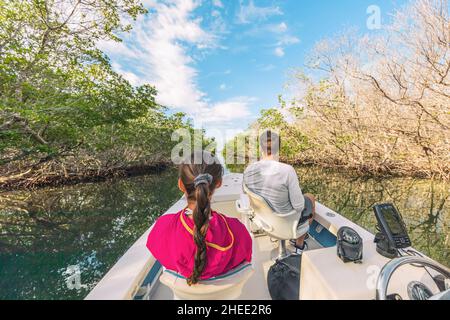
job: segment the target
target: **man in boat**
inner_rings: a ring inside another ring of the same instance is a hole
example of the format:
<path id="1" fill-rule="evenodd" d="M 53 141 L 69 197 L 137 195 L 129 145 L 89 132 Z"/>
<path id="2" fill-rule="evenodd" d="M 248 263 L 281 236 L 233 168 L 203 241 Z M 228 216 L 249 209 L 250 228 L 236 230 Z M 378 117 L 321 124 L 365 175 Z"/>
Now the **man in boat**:
<path id="1" fill-rule="evenodd" d="M 295 247 L 298 254 L 301 254 L 306 247 L 305 239 L 307 234 L 305 231 L 313 221 L 315 212 L 315 197 L 310 194 L 303 194 L 299 184 L 299 179 L 295 170 L 292 166 L 282 163 L 278 161 L 280 145 L 280 138 L 278 134 L 270 130 L 266 130 L 260 137 L 261 160 L 249 165 L 244 173 L 244 183 L 250 191 L 264 198 L 273 210 L 279 214 L 287 214 L 295 210 L 300 213 L 300 217 L 298 227 L 298 234 L 305 234 L 297 239 L 292 239 L 291 244 Z"/>

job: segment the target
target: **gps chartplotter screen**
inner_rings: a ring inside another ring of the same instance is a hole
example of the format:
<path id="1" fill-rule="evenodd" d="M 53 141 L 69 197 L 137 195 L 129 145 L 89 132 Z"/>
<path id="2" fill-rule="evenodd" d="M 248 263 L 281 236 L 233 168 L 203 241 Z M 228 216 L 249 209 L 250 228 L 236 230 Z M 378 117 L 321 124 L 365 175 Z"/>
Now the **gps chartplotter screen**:
<path id="1" fill-rule="evenodd" d="M 399 215 L 395 212 L 393 207 L 383 207 L 382 209 L 382 213 L 384 217 L 391 232 L 394 236 L 407 234 L 407 232 L 404 227 L 402 222 L 400 219 Z"/>

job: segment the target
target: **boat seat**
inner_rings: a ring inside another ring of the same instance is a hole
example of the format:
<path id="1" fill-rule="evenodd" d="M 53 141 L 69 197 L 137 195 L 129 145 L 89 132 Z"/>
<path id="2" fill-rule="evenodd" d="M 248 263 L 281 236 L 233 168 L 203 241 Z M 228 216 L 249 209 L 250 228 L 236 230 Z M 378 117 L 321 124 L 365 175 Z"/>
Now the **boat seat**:
<path id="1" fill-rule="evenodd" d="M 265 199 L 249 190 L 246 185 L 243 185 L 244 192 L 248 195 L 251 211 L 245 208 L 244 207 L 246 202 L 241 199 L 236 202 L 236 205 L 241 212 L 247 215 L 251 215 L 250 219 L 259 227 L 267 233 L 271 237 L 279 240 L 279 254 L 277 259 L 282 259 L 289 256 L 286 247 L 286 240 L 296 239 L 308 233 L 309 229 L 309 220 L 299 226 L 300 215 L 301 214 L 295 210 L 287 214 L 281 214 L 274 211 L 269 205 Z"/>
<path id="2" fill-rule="evenodd" d="M 174 295 L 174 300 L 231 300 L 239 298 L 242 292 L 244 285 L 254 272 L 253 264 L 245 263 L 223 275 L 218 276 L 210 279 L 202 280 L 197 284 L 190 286 L 186 283 L 186 278 L 179 274 L 173 271 L 165 269 L 160 277 L 160 281 L 171 289 Z"/>

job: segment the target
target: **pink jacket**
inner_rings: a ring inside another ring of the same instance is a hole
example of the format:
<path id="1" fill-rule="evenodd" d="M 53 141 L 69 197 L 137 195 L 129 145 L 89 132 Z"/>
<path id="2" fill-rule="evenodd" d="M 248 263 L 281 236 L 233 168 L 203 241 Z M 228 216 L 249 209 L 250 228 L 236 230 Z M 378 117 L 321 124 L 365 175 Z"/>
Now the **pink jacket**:
<path id="1" fill-rule="evenodd" d="M 166 268 L 176 272 L 187 278 L 192 274 L 196 250 L 196 246 L 193 239 L 194 222 L 186 215 L 184 210 L 174 214 L 168 214 L 160 217 L 155 224 L 149 235 L 147 242 L 147 247 L 156 259 Z M 207 260 L 205 268 L 200 279 L 208 279 L 226 273 L 235 268 L 244 262 L 251 262 L 252 250 L 252 240 L 246 228 L 238 219 L 228 217 L 213 211 L 206 237 L 207 247 Z"/>

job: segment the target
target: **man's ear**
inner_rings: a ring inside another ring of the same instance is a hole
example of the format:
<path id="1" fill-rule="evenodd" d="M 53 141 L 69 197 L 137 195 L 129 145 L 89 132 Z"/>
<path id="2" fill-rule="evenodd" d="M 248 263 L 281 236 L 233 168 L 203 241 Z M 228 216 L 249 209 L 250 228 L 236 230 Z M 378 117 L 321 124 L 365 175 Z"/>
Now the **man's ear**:
<path id="1" fill-rule="evenodd" d="M 186 189 L 180 177 L 178 180 L 178 188 L 179 188 L 181 192 L 186 193 Z"/>
<path id="2" fill-rule="evenodd" d="M 222 185 L 222 180 L 219 180 L 216 185 L 216 189 L 220 188 Z"/>

